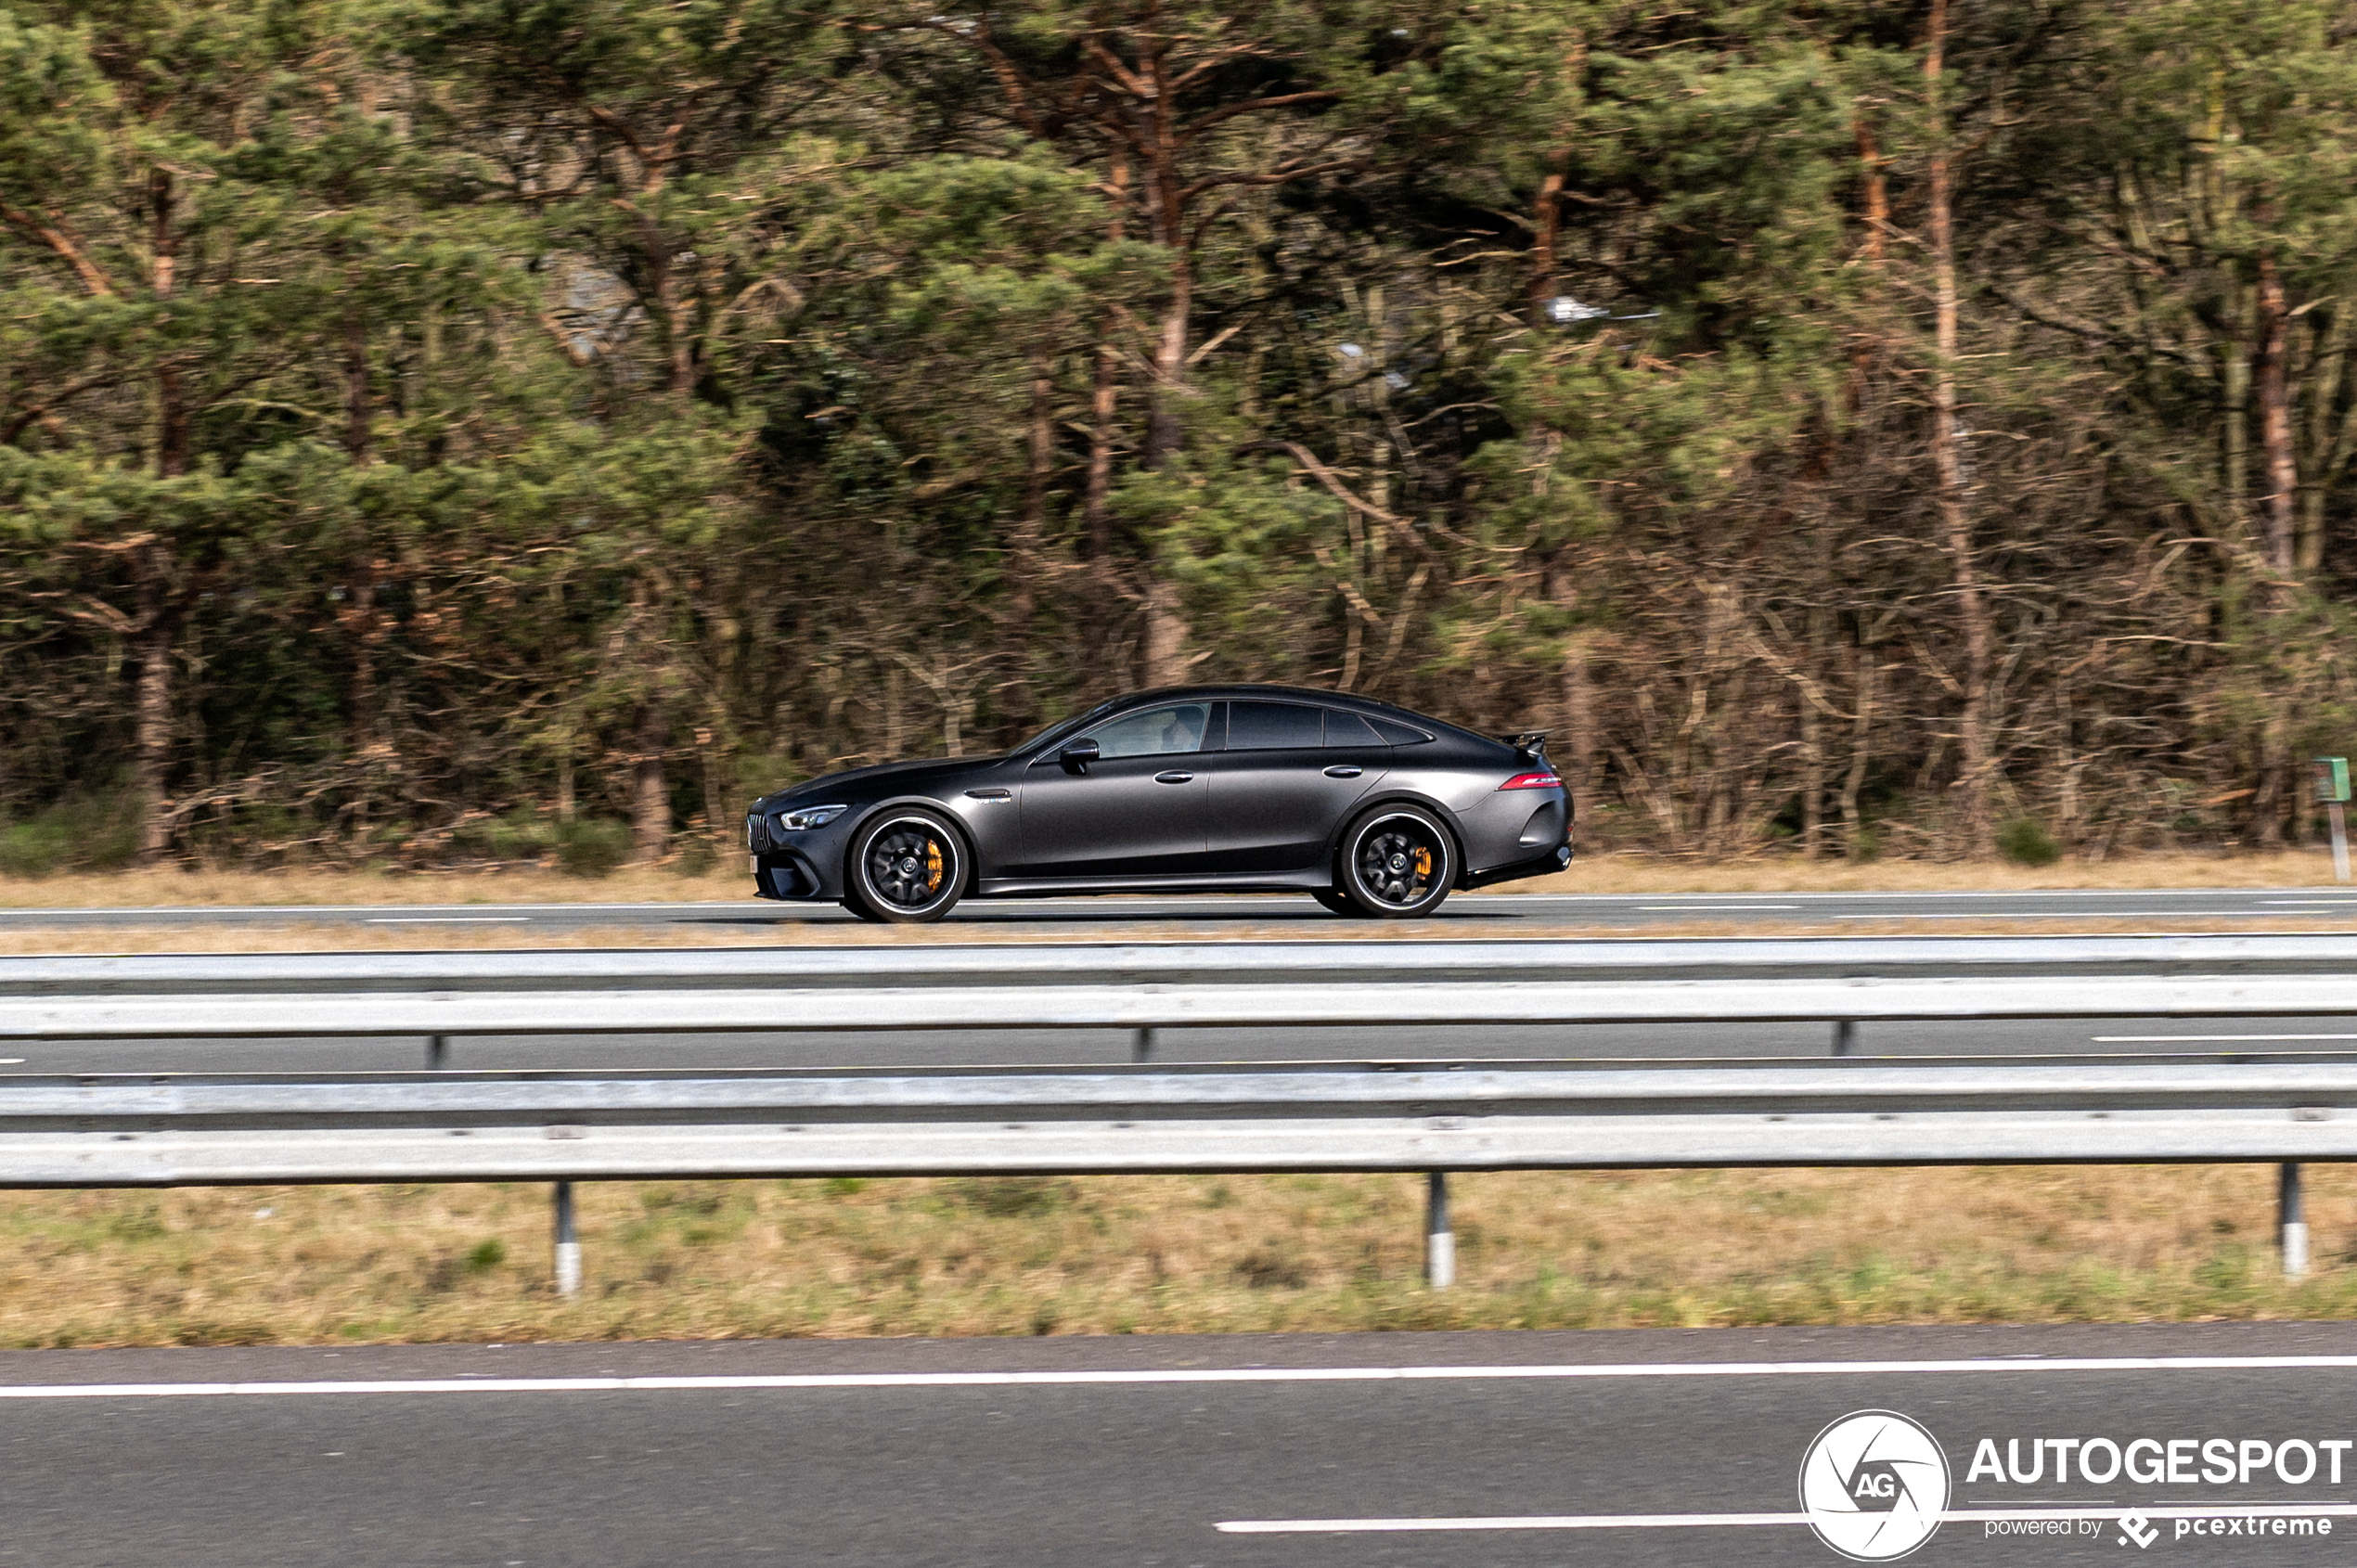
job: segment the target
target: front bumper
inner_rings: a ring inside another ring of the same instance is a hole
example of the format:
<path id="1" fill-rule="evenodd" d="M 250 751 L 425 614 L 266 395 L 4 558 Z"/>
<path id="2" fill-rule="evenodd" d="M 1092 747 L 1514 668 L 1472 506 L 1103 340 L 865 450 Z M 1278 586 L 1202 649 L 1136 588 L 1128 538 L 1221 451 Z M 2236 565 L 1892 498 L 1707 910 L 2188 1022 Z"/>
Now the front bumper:
<path id="1" fill-rule="evenodd" d="M 747 818 L 747 840 L 758 897 L 787 901 L 837 900 L 843 896 L 840 872 L 856 811 L 822 828 L 787 833 L 773 831 L 766 816 L 757 813 Z"/>

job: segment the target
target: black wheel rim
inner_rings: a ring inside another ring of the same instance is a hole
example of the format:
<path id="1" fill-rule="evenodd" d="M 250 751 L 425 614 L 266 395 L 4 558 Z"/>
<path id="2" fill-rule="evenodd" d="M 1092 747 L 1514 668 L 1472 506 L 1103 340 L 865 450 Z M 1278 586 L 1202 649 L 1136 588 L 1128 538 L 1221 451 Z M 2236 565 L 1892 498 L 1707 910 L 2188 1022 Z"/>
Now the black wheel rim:
<path id="1" fill-rule="evenodd" d="M 1354 864 L 1361 886 L 1372 898 L 1387 906 L 1410 908 L 1428 899 L 1446 869 L 1446 848 L 1430 828 L 1413 818 L 1389 818 L 1378 823 L 1360 840 Z"/>
<path id="2" fill-rule="evenodd" d="M 955 867 L 954 851 L 942 833 L 917 822 L 894 823 L 870 840 L 865 859 L 869 883 L 877 897 L 888 906 L 902 910 L 920 910 L 938 902 L 952 882 Z"/>

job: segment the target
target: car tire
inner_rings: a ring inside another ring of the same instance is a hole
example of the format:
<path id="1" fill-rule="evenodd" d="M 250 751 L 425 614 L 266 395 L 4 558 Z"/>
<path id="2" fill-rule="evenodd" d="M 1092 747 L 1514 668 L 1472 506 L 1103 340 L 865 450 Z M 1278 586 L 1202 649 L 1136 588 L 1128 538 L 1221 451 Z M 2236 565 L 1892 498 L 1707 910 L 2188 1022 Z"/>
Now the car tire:
<path id="1" fill-rule="evenodd" d="M 840 906 L 857 919 L 867 922 L 882 923 L 884 918 L 873 912 L 852 897 L 847 896 L 840 900 Z"/>
<path id="2" fill-rule="evenodd" d="M 967 851 L 959 832 L 936 813 L 918 808 L 895 808 L 881 813 L 854 835 L 846 864 L 844 902 L 868 918 L 887 923 L 922 923 L 940 919 L 954 906 L 962 893 L 968 871 Z"/>
<path id="3" fill-rule="evenodd" d="M 1396 804 L 1375 808 L 1356 820 L 1343 837 L 1340 860 L 1342 891 L 1361 914 L 1381 919 L 1411 919 L 1431 916 L 1446 899 L 1460 873 L 1459 855 L 1453 836 L 1433 813 L 1414 805 Z"/>
<path id="4" fill-rule="evenodd" d="M 1342 892 L 1329 889 L 1320 889 L 1312 891 L 1311 895 L 1317 903 L 1334 915 L 1349 918 L 1362 918 L 1364 913 L 1356 902 Z"/>

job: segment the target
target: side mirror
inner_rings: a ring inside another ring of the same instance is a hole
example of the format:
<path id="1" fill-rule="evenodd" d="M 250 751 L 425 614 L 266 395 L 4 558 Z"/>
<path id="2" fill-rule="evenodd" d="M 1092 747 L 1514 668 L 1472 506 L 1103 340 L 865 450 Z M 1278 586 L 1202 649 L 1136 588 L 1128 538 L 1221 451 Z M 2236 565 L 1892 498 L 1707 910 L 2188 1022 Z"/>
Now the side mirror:
<path id="1" fill-rule="evenodd" d="M 1099 744 L 1092 739 L 1085 738 L 1069 742 L 1063 747 L 1059 754 L 1059 762 L 1067 771 L 1085 775 L 1088 765 L 1100 760 L 1101 752 Z"/>

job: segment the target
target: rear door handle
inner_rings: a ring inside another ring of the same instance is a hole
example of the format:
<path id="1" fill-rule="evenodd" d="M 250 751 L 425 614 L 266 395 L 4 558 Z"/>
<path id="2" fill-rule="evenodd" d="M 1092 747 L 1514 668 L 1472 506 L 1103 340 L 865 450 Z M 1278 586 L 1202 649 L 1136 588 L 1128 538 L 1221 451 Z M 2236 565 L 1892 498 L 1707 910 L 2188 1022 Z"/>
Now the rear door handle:
<path id="1" fill-rule="evenodd" d="M 1325 776 L 1337 778 L 1353 778 L 1360 776 L 1362 771 L 1360 767 L 1353 765 L 1337 765 L 1323 769 Z"/>
<path id="2" fill-rule="evenodd" d="M 1155 782 L 1166 784 L 1181 784 L 1192 781 L 1195 776 L 1191 772 L 1170 771 L 1155 775 Z"/>

